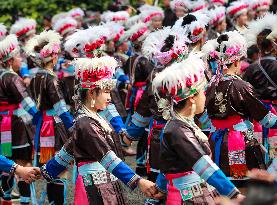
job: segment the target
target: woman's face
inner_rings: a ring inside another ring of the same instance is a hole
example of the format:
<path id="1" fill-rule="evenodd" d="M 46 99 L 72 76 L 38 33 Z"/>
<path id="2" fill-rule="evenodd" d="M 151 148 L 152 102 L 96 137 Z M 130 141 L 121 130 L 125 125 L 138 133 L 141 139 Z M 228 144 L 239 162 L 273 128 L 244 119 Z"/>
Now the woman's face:
<path id="1" fill-rule="evenodd" d="M 195 99 L 196 109 L 195 114 L 199 114 L 203 112 L 204 112 L 206 97 L 204 91 L 204 89 L 201 89 L 196 96 L 193 97 L 194 101 Z"/>
<path id="2" fill-rule="evenodd" d="M 243 13 L 237 17 L 237 24 L 240 26 L 245 26 L 247 24 L 248 18 L 247 13 L 245 12 Z"/>
<path id="3" fill-rule="evenodd" d="M 226 19 L 225 19 L 220 22 L 219 23 L 216 28 L 218 33 L 222 33 L 226 30 L 227 26 Z"/>
<path id="4" fill-rule="evenodd" d="M 183 17 L 186 13 L 184 9 L 182 8 L 178 8 L 178 6 L 175 10 L 175 14 L 177 18 Z"/>
<path id="5" fill-rule="evenodd" d="M 155 30 L 163 28 L 162 27 L 162 19 L 163 21 L 162 17 L 158 16 L 157 16 L 153 18 L 151 24 L 151 25 L 154 31 Z"/>
<path id="6" fill-rule="evenodd" d="M 96 93 L 93 94 L 95 102 L 94 107 L 94 108 L 98 110 L 103 110 L 108 106 L 111 101 L 111 97 L 110 92 L 112 91 L 105 89 L 101 90 L 97 96 Z"/>
<path id="7" fill-rule="evenodd" d="M 11 60 L 11 65 L 12 69 L 16 72 L 18 72 L 21 67 L 22 63 L 22 58 L 21 60 L 20 54 L 16 54 Z"/>

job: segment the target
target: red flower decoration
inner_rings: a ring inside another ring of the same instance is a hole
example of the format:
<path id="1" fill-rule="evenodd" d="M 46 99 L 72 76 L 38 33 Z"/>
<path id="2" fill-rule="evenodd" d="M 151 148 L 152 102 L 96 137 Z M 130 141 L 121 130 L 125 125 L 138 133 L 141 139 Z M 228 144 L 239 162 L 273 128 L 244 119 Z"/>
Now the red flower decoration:
<path id="1" fill-rule="evenodd" d="M 197 36 L 202 33 L 204 29 L 202 28 L 198 28 L 194 29 L 192 34 L 195 36 Z"/>

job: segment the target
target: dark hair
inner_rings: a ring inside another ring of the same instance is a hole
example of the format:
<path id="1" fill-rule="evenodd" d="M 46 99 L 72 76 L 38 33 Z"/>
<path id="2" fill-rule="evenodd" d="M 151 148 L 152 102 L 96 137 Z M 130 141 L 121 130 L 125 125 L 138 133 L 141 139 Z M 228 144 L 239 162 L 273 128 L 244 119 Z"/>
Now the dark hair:
<path id="1" fill-rule="evenodd" d="M 259 53 L 259 49 L 257 45 L 254 45 L 250 46 L 247 50 L 247 54 L 248 58 L 252 59 L 252 58 L 254 55 Z"/>
<path id="2" fill-rule="evenodd" d="M 52 16 L 53 15 L 47 14 L 45 15 L 44 15 L 43 19 L 44 19 L 51 22 Z"/>
<path id="3" fill-rule="evenodd" d="M 197 19 L 194 15 L 190 14 L 186 15 L 184 18 L 183 16 L 183 21 L 181 25 L 184 27 L 185 26 L 190 24 L 194 21 L 197 21 Z"/>
<path id="4" fill-rule="evenodd" d="M 160 51 L 162 52 L 166 52 L 170 50 L 173 46 L 175 39 L 176 38 L 172 35 L 170 35 L 164 40 L 164 44 Z"/>
<path id="5" fill-rule="evenodd" d="M 229 39 L 229 38 L 227 34 L 224 34 L 220 35 L 217 39 L 217 41 L 219 45 L 216 49 L 219 53 L 220 51 L 220 46 L 222 43 L 222 42 L 230 40 Z M 225 52 L 226 51 L 226 47 L 224 47 L 222 51 Z"/>
<path id="6" fill-rule="evenodd" d="M 273 46 L 271 41 L 270 40 L 266 38 L 272 31 L 269 29 L 264 29 L 263 31 L 258 34 L 257 39 L 257 45 L 259 49 L 260 49 L 262 53 L 269 52 L 270 52 Z"/>
<path id="7" fill-rule="evenodd" d="M 184 99 L 184 100 L 177 102 L 179 103 L 174 103 L 173 105 L 173 109 L 177 111 L 178 112 L 182 110 L 186 105 L 187 101 L 187 99 Z"/>
<path id="8" fill-rule="evenodd" d="M 79 89 L 79 97 L 82 104 L 84 104 L 86 100 L 89 89 Z M 95 92 L 97 96 L 100 94 L 100 90 L 101 90 L 100 88 L 96 88 L 92 90 L 89 90 Z"/>

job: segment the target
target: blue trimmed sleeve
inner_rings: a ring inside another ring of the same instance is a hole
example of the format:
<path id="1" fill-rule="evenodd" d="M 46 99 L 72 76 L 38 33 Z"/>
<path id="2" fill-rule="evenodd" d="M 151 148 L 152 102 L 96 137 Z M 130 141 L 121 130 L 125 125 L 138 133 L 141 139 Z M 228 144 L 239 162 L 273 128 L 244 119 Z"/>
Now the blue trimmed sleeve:
<path id="1" fill-rule="evenodd" d="M 166 179 L 164 174 L 163 173 L 159 173 L 156 180 L 156 186 L 159 191 L 163 193 L 167 193 L 167 188 L 168 180 Z"/>
<path id="2" fill-rule="evenodd" d="M 207 110 L 205 110 L 205 111 L 201 116 L 199 119 L 200 125 L 201 130 L 206 131 L 211 131 L 211 132 L 215 130 L 215 129 L 212 124 L 211 120 L 208 115 Z"/>
<path id="3" fill-rule="evenodd" d="M 263 126 L 267 128 L 277 128 L 277 116 L 271 112 L 269 112 L 263 119 L 258 122 Z"/>
<path id="4" fill-rule="evenodd" d="M 194 164 L 193 169 L 200 177 L 206 181 L 211 185 L 216 188 L 218 192 L 222 195 L 227 196 L 230 198 L 234 196 L 239 193 L 239 191 L 234 185 L 225 175 L 219 168 L 211 159 L 208 155 L 204 155 Z"/>
<path id="5" fill-rule="evenodd" d="M 106 153 L 106 154 L 99 163 L 108 171 L 118 178 L 126 185 L 132 190 L 136 188 L 137 186 L 138 180 L 141 178 L 136 174 L 135 174 L 133 170 L 125 163 L 118 157 L 116 155 L 113 151 L 110 151 Z"/>
<path id="6" fill-rule="evenodd" d="M 129 82 L 129 77 L 125 74 L 122 68 L 117 68 L 115 72 L 115 78 L 119 81 L 123 83 L 129 83 L 130 81 Z"/>
<path id="7" fill-rule="evenodd" d="M 26 63 L 22 63 L 22 66 L 21 66 L 19 71 L 20 75 L 22 78 L 27 77 L 29 77 L 30 76 L 28 66 Z"/>
<path id="8" fill-rule="evenodd" d="M 12 167 L 15 163 L 14 161 L 10 160 L 9 159 L 2 155 L 0 155 L 0 170 L 4 172 L 9 173 Z"/>
<path id="9" fill-rule="evenodd" d="M 66 104 L 64 100 L 61 100 L 59 101 L 53 106 L 56 113 L 61 119 L 62 120 L 64 124 L 67 129 L 71 128 L 73 125 L 73 117 L 68 110 Z"/>
<path id="10" fill-rule="evenodd" d="M 38 112 L 37 107 L 36 109 L 36 105 L 35 103 L 31 97 L 25 97 L 21 102 L 21 104 L 24 110 L 28 112 L 28 113 L 34 117 Z"/>
<path id="11" fill-rule="evenodd" d="M 60 174 L 68 168 L 70 167 L 70 163 L 74 160 L 74 157 L 67 152 L 64 147 L 58 152 L 58 153 L 42 167 L 43 176 L 48 180 L 50 180 L 50 181 L 57 178 L 59 174 Z"/>
<path id="12" fill-rule="evenodd" d="M 132 115 L 131 123 L 127 128 L 128 135 L 129 135 L 131 139 L 135 141 L 135 140 L 139 140 L 139 139 L 143 134 L 145 130 L 145 129 L 149 124 L 151 118 L 149 117 L 144 117 L 140 115 L 136 112 Z"/>
<path id="13" fill-rule="evenodd" d="M 104 109 L 106 110 L 101 111 L 99 114 L 111 124 L 117 134 L 121 133 L 123 130 L 124 132 L 126 131 L 126 127 L 121 117 L 116 109 L 115 105 L 114 104 L 110 104 Z"/>

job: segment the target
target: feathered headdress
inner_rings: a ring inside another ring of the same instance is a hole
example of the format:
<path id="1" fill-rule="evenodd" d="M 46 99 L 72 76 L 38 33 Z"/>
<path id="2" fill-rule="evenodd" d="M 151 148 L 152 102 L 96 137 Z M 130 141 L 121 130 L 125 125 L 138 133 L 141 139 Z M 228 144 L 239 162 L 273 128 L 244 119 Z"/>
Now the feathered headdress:
<path id="1" fill-rule="evenodd" d="M 173 30 L 177 32 L 182 29 L 185 29 L 188 35 L 189 40 L 193 43 L 195 43 L 200 40 L 203 36 L 205 32 L 205 28 L 207 24 L 208 26 L 209 21 L 209 17 L 205 14 L 201 12 L 192 12 L 194 13 L 190 13 L 185 16 L 184 17 L 177 20 L 173 27 Z"/>
<path id="2" fill-rule="evenodd" d="M 87 38 L 87 42 L 84 43 L 83 49 L 86 55 L 86 57 L 90 57 L 89 58 L 101 55 L 104 48 L 105 47 L 103 47 L 107 38 L 110 33 L 109 29 L 106 27 L 102 25 L 98 26 L 96 26 L 86 29 L 88 37 Z"/>
<path id="3" fill-rule="evenodd" d="M 68 16 L 68 17 L 63 18 L 56 21 L 57 22 L 53 25 L 53 29 L 59 33 L 63 36 L 70 32 L 74 31 L 77 27 L 77 21 L 73 18 Z"/>
<path id="4" fill-rule="evenodd" d="M 101 16 L 102 21 L 107 22 L 114 21 L 112 22 L 122 23 L 122 24 L 127 21 L 129 17 L 129 13 L 125 11 L 119 11 L 115 12 L 109 11 L 105 11 L 107 12 L 104 12 Z"/>
<path id="5" fill-rule="evenodd" d="M 258 11 L 265 10 L 269 10 L 271 2 L 270 0 L 254 0 L 252 4 L 251 2 L 251 9 L 258 12 Z"/>
<path id="6" fill-rule="evenodd" d="M 35 34 L 36 30 L 36 21 L 33 19 L 24 18 L 20 18 L 19 20 L 14 23 L 11 27 L 10 32 L 11 34 L 15 34 L 19 39 L 25 38 L 33 34 Z"/>
<path id="7" fill-rule="evenodd" d="M 96 58 L 90 58 L 92 59 L 84 58 L 80 58 L 76 59 L 71 63 L 74 65 L 76 78 L 80 80 L 81 87 L 85 89 L 91 89 L 95 88 L 106 89 L 113 89 L 115 86 L 115 81 L 111 79 L 113 75 L 116 67 L 118 66 L 117 62 L 113 57 L 107 56 L 102 56 L 104 57 Z"/>
<path id="8" fill-rule="evenodd" d="M 244 35 L 247 40 L 247 46 L 249 47 L 257 44 L 257 37 L 264 29 L 268 29 L 273 30 L 276 25 L 277 19 L 277 15 L 276 15 L 272 13 L 267 13 L 265 16 L 249 23 L 248 27 L 244 34 Z"/>
<path id="9" fill-rule="evenodd" d="M 6 26 L 4 24 L 0 23 L 0 40 L 4 38 L 6 36 L 7 32 Z"/>
<path id="10" fill-rule="evenodd" d="M 216 9 L 209 10 L 209 12 L 210 24 L 214 26 L 219 25 L 217 24 L 226 18 L 225 10 L 226 11 L 225 7 L 221 6 L 219 7 L 214 8 Z"/>
<path id="11" fill-rule="evenodd" d="M 158 16 L 162 18 L 164 18 L 164 14 L 162 9 L 160 7 L 152 6 L 146 9 L 140 14 L 142 22 L 147 23 L 148 23 L 154 18 Z"/>
<path id="12" fill-rule="evenodd" d="M 5 62 L 14 56 L 19 50 L 18 42 L 17 38 L 14 34 L 10 34 L 0 41 L 0 60 L 1 62 Z"/>
<path id="13" fill-rule="evenodd" d="M 83 18 L 84 14 L 84 11 L 80 8 L 73 8 L 75 9 L 71 9 L 68 13 L 68 15 L 69 15 L 74 18 L 77 19 Z"/>
<path id="14" fill-rule="evenodd" d="M 124 28 L 121 24 L 113 22 L 109 22 L 102 25 L 107 28 L 110 32 L 111 33 L 107 36 L 107 40 L 111 40 L 116 44 L 120 43 L 119 41 L 123 40 L 124 33 L 124 31 L 125 33 Z"/>
<path id="15" fill-rule="evenodd" d="M 176 8 L 185 9 L 183 10 L 187 11 L 189 10 L 189 6 L 191 2 L 188 0 L 174 0 L 170 2 L 170 8 L 173 10 L 175 10 Z"/>
<path id="16" fill-rule="evenodd" d="M 243 13 L 247 12 L 248 10 L 248 6 L 245 2 L 241 1 L 235 1 L 230 4 L 230 5 L 227 9 L 227 13 L 231 18 L 235 18 Z"/>
<path id="17" fill-rule="evenodd" d="M 153 85 L 154 94 L 159 97 L 160 90 L 168 94 L 172 97 L 175 102 L 178 102 L 187 98 L 197 93 L 201 89 L 205 86 L 206 82 L 204 73 L 205 65 L 199 54 L 190 54 L 186 59 L 180 62 L 174 63 L 165 69 L 161 72 L 157 74 L 153 81 L 152 85 Z"/>
<path id="18" fill-rule="evenodd" d="M 66 12 L 61 12 L 63 13 L 59 13 L 55 15 L 51 18 L 51 24 L 53 25 L 59 20 L 67 17 L 70 15 Z"/>
<path id="19" fill-rule="evenodd" d="M 57 56 L 60 51 L 61 37 L 58 33 L 52 30 L 48 30 L 50 31 L 45 31 L 31 39 L 27 42 L 25 49 L 26 54 L 42 61 L 46 63 L 52 60 L 54 56 Z M 40 47 L 40 51 L 36 51 L 36 47 Z"/>
<path id="20" fill-rule="evenodd" d="M 237 31 L 229 31 L 231 32 L 226 32 L 224 33 L 216 39 L 207 41 L 203 47 L 202 48 L 202 52 L 206 55 L 207 59 L 212 59 L 216 60 L 219 66 L 222 66 L 223 69 L 227 69 L 227 65 L 230 64 L 234 63 L 235 61 L 239 61 L 241 58 L 246 56 L 247 54 L 247 44 L 245 38 Z"/>
<path id="21" fill-rule="evenodd" d="M 130 29 L 133 25 L 139 24 L 137 23 L 141 22 L 141 20 L 140 15 L 135 15 L 131 17 L 125 22 L 124 27 L 125 25 L 126 29 Z"/>
<path id="22" fill-rule="evenodd" d="M 134 25 L 128 30 L 125 32 L 125 38 L 127 38 L 131 41 L 133 42 L 137 40 L 141 42 L 145 39 L 150 32 L 148 26 L 144 23 L 139 23 L 135 25 Z"/>
<path id="23" fill-rule="evenodd" d="M 224 5 L 228 4 L 228 0 L 210 0 L 210 3 L 216 6 L 226 6 Z"/>
<path id="24" fill-rule="evenodd" d="M 70 54 L 73 58 L 84 57 L 85 57 L 85 53 L 83 49 L 83 47 L 88 41 L 88 35 L 87 30 L 77 30 L 76 32 L 66 38 L 66 42 L 64 44 L 64 50 Z"/>
<path id="25" fill-rule="evenodd" d="M 142 54 L 150 60 L 152 59 L 159 64 L 163 65 L 167 65 L 173 61 L 178 61 L 176 62 L 183 60 L 188 53 L 188 49 L 187 45 L 186 45 L 189 41 L 184 30 L 179 30 L 179 32 L 172 31 L 170 27 L 166 27 L 162 29 L 151 33 L 150 33 L 144 41 L 142 47 Z M 166 46 L 166 49 L 162 49 L 165 48 Z"/>
<path id="26" fill-rule="evenodd" d="M 196 1 L 192 1 L 191 3 L 190 10 L 193 12 L 199 11 L 205 9 L 209 8 L 208 7 L 208 3 L 204 0 L 198 0 Z"/>

